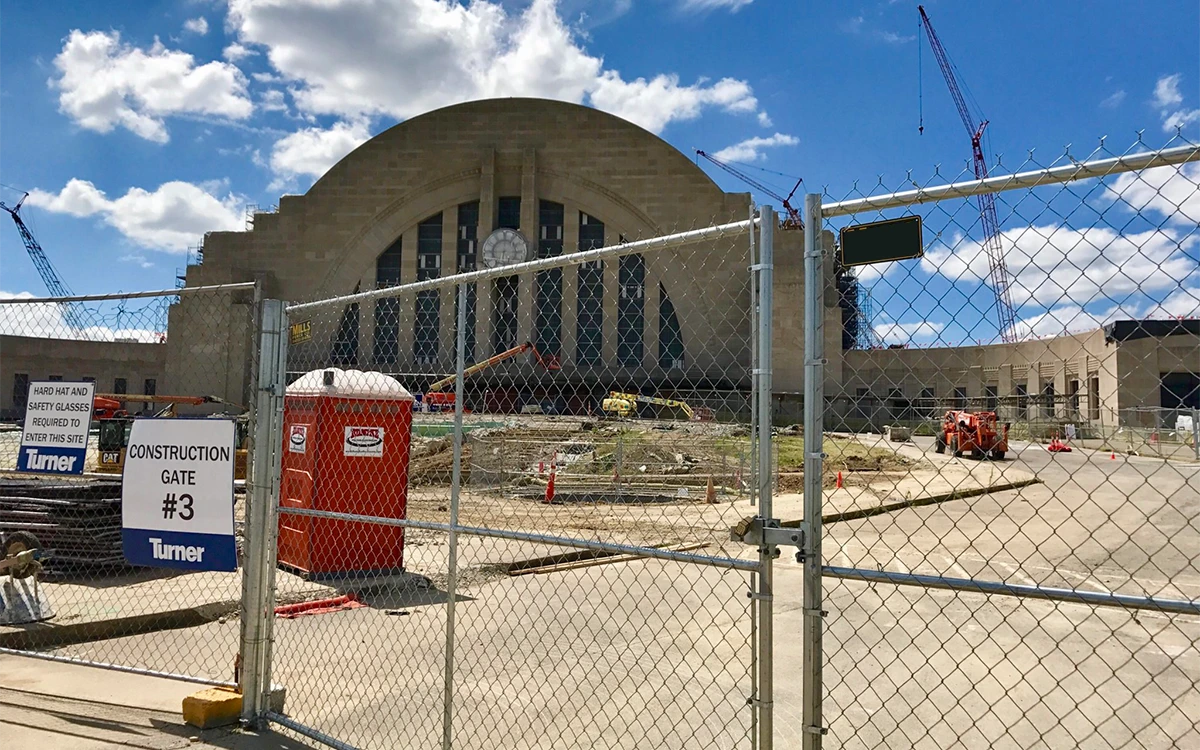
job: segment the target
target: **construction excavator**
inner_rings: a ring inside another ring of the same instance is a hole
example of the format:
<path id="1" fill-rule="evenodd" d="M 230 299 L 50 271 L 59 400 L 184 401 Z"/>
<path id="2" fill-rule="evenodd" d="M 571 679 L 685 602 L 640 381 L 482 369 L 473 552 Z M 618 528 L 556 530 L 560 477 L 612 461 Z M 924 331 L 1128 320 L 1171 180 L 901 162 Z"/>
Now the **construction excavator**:
<path id="1" fill-rule="evenodd" d="M 219 398 L 208 396 L 193 397 L 185 396 L 122 394 L 95 394 L 93 401 L 93 415 L 100 425 L 97 446 L 99 457 L 96 468 L 97 473 L 122 474 L 130 432 L 135 417 L 125 408 L 128 402 L 166 404 L 151 416 L 157 418 L 175 418 L 179 405 L 228 404 Z M 245 479 L 247 470 L 249 426 L 248 414 L 240 407 L 236 407 L 239 413 L 235 417 L 237 447 L 235 451 L 235 479 Z"/>
<path id="2" fill-rule="evenodd" d="M 525 342 L 464 369 L 463 373 L 464 379 L 468 377 L 526 352 L 532 352 L 534 360 L 546 371 L 557 371 L 561 369 L 561 363 L 559 357 L 552 355 L 542 355 L 531 342 Z M 457 375 L 450 375 L 431 384 L 423 395 L 422 400 L 428 411 L 445 411 L 454 409 L 455 393 L 443 391 L 455 383 Z"/>
<path id="3" fill-rule="evenodd" d="M 685 416 L 688 421 L 712 421 L 714 417 L 711 409 L 704 407 L 693 408 L 684 401 L 624 392 L 613 391 L 602 401 L 601 408 L 603 412 L 621 417 L 626 417 L 635 412 L 637 403 L 645 403 L 679 409 Z"/>

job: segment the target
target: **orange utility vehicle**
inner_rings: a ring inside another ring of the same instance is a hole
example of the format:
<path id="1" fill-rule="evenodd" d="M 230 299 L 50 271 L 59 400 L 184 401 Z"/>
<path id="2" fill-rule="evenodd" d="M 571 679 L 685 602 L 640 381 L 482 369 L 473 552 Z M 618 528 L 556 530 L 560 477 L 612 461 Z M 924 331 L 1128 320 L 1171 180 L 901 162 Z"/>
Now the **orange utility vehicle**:
<path id="1" fill-rule="evenodd" d="M 1002 460 L 1008 448 L 1008 424 L 998 425 L 996 412 L 947 411 L 935 438 L 935 449 L 938 454 L 945 453 L 948 446 L 954 457 L 960 457 L 966 452 L 970 452 L 971 456 L 977 458 L 989 457 L 995 460 Z"/>
<path id="2" fill-rule="evenodd" d="M 543 356 L 531 342 L 525 342 L 478 363 L 465 368 L 463 374 L 465 378 L 528 351 L 532 351 L 533 356 L 540 366 L 548 371 L 556 371 L 561 369 L 559 357 L 553 355 Z M 453 386 L 456 380 L 456 375 L 451 375 L 431 384 L 421 399 L 429 411 L 454 410 L 455 393 L 443 391 L 448 387 Z"/>

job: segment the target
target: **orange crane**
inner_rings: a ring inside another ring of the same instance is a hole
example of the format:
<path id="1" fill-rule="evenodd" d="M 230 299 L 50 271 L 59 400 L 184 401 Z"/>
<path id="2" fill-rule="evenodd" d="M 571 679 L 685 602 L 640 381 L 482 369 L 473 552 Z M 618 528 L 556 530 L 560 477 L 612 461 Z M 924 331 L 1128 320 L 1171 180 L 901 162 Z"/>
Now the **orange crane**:
<path id="1" fill-rule="evenodd" d="M 532 352 L 535 359 L 540 366 L 548 371 L 556 371 L 561 369 L 559 357 L 553 355 L 543 356 L 534 346 L 531 342 L 525 342 L 464 369 L 463 374 L 465 378 L 528 351 Z M 450 375 L 431 384 L 424 396 L 424 401 L 431 409 L 438 408 L 445 408 L 453 405 L 455 401 L 455 393 L 442 393 L 445 388 L 455 383 L 457 375 Z"/>
<path id="2" fill-rule="evenodd" d="M 1015 314 L 1011 299 L 1009 274 L 1003 255 L 996 211 L 994 195 L 988 193 L 977 196 L 984 235 L 983 247 L 989 263 L 989 279 L 995 293 L 999 329 L 1003 342 L 1010 343 L 1016 341 Z M 981 180 L 988 177 L 988 169 L 982 146 L 982 136 L 990 121 L 984 118 L 977 124 L 968 106 L 954 72 L 954 66 L 935 32 L 923 6 L 918 6 L 921 21 L 934 54 L 961 119 L 971 138 L 973 155 L 973 166 L 975 177 Z M 920 132 L 924 131 L 921 123 Z"/>

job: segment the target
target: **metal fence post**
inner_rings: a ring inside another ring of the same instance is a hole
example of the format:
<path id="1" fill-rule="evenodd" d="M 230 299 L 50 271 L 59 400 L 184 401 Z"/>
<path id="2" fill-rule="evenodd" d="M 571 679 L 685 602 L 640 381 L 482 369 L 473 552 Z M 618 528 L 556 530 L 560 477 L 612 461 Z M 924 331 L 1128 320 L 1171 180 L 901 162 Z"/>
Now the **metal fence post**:
<path id="1" fill-rule="evenodd" d="M 804 260 L 804 483 L 803 516 L 804 520 L 803 617 L 803 745 L 804 750 L 820 750 L 824 730 L 822 711 L 822 633 L 823 629 L 822 592 L 822 499 L 824 387 L 824 270 L 821 233 L 823 224 L 820 194 L 808 194 L 805 201 Z"/>
<path id="2" fill-rule="evenodd" d="M 1192 427 L 1193 447 L 1195 455 L 1197 461 L 1200 461 L 1200 409 L 1192 409 Z"/>
<path id="3" fill-rule="evenodd" d="M 260 316 L 260 337 L 251 482 L 246 519 L 242 603 L 243 618 L 240 654 L 241 673 L 239 686 L 243 697 L 242 720 L 257 728 L 267 710 L 270 691 L 268 657 L 269 621 L 273 613 L 273 534 L 276 466 L 281 442 L 281 425 L 277 414 L 282 404 L 286 355 L 286 314 L 283 302 L 276 300 L 262 300 Z"/>
<path id="4" fill-rule="evenodd" d="M 771 439 L 772 311 L 773 238 L 775 226 L 775 214 L 771 206 L 763 206 L 760 212 L 761 217 L 758 270 L 758 356 L 754 366 L 757 413 L 757 468 L 759 515 L 766 520 L 772 518 L 772 443 Z M 774 546 L 763 543 L 760 547 L 760 568 L 757 600 L 759 609 L 757 627 L 759 639 L 758 682 L 759 704 L 759 750 L 770 750 L 773 746 L 773 574 Z"/>
<path id="5" fill-rule="evenodd" d="M 750 327 L 757 334 L 750 337 L 751 355 L 751 362 L 758 363 L 758 304 L 759 274 L 755 272 L 757 261 L 754 220 L 755 208 L 751 205 L 750 212 L 749 242 L 750 284 Z M 757 478 L 758 474 L 757 452 L 758 398 L 758 387 L 751 389 L 750 418 L 750 476 Z M 751 482 L 749 493 L 751 506 L 756 506 L 757 490 L 756 482 Z"/>
<path id="6" fill-rule="evenodd" d="M 453 691 L 455 628 L 455 612 L 457 561 L 457 534 L 462 466 L 465 351 L 467 284 L 459 284 L 457 289 L 456 360 L 455 401 L 451 494 L 448 540 L 448 564 L 443 725 L 442 748 L 448 750 L 452 747 L 453 731 Z"/>

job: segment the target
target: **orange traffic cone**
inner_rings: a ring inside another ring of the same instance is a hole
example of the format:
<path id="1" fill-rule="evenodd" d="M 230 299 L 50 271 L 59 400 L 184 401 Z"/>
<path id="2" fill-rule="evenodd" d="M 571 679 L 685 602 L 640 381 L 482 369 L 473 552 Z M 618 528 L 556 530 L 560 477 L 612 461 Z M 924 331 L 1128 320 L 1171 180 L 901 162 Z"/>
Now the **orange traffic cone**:
<path id="1" fill-rule="evenodd" d="M 1114 450 L 1111 454 L 1110 459 L 1110 460 L 1114 460 L 1116 459 L 1115 452 Z"/>
<path id="2" fill-rule="evenodd" d="M 836 478 L 836 489 L 843 489 L 843 476 L 841 471 L 838 471 Z"/>
<path id="3" fill-rule="evenodd" d="M 716 493 L 712 477 L 713 476 L 709 475 L 707 485 L 705 499 L 706 504 L 712 505 L 717 503 Z"/>
<path id="4" fill-rule="evenodd" d="M 553 501 L 555 493 L 555 484 L 556 468 L 553 462 L 551 465 L 550 474 L 546 488 L 545 496 L 543 502 L 545 504 L 549 504 Z"/>

